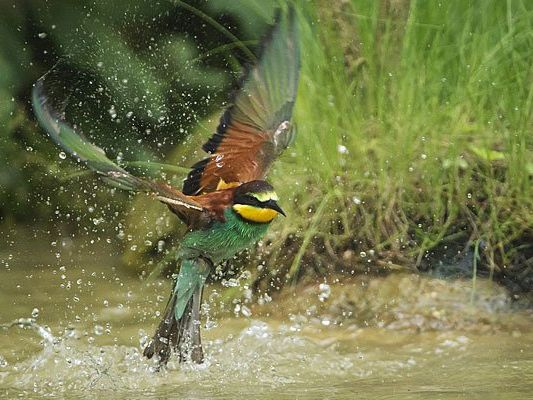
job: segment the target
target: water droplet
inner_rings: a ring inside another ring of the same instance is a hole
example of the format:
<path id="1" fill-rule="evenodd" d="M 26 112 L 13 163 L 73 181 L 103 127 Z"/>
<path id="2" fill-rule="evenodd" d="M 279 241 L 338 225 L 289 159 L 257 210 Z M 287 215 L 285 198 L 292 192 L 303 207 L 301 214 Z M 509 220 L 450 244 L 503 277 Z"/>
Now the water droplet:
<path id="1" fill-rule="evenodd" d="M 100 336 L 104 333 L 104 329 L 103 326 L 99 325 L 95 325 L 94 327 L 94 331 L 95 335 Z"/>
<path id="2" fill-rule="evenodd" d="M 59 153 L 59 158 L 64 160 L 67 157 L 65 151 L 64 153 L 63 151 Z"/>
<path id="3" fill-rule="evenodd" d="M 41 39 L 43 39 L 47 37 L 47 34 L 44 32 L 42 32 L 38 34 L 38 37 Z"/>
<path id="4" fill-rule="evenodd" d="M 342 145 L 338 145 L 337 148 L 338 153 L 343 154 L 348 154 L 348 150 L 346 146 Z"/>
<path id="5" fill-rule="evenodd" d="M 111 119 L 115 119 L 117 117 L 117 113 L 115 109 L 115 107 L 113 104 L 108 111 L 108 112 L 110 115 Z"/>
<path id="6" fill-rule="evenodd" d="M 250 309 L 246 306 L 242 305 L 241 307 L 241 311 L 242 315 L 246 317 L 250 317 L 252 314 Z"/>
<path id="7" fill-rule="evenodd" d="M 34 308 L 31 313 L 32 318 L 37 318 L 39 316 L 39 312 L 40 312 L 38 308 Z"/>
<path id="8" fill-rule="evenodd" d="M 329 285 L 325 283 L 321 283 L 319 286 L 319 293 L 318 297 L 321 302 L 323 302 L 329 298 L 331 294 L 331 289 Z"/>
<path id="9" fill-rule="evenodd" d="M 230 279 L 222 281 L 222 285 L 225 287 L 235 287 L 239 286 L 239 284 L 238 280 L 234 278 L 230 278 Z"/>
<path id="10" fill-rule="evenodd" d="M 205 330 L 209 330 L 217 327 L 218 325 L 215 321 L 211 320 L 207 320 L 205 323 L 204 328 Z"/>
<path id="11" fill-rule="evenodd" d="M 367 255 L 365 251 L 362 251 L 359 253 L 360 257 L 365 258 Z"/>

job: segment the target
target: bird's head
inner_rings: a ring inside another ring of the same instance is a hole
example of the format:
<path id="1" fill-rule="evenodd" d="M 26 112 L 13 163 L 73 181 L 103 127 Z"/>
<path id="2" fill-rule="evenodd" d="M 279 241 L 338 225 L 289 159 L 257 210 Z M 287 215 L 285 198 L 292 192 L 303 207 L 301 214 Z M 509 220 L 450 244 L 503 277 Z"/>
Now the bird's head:
<path id="1" fill-rule="evenodd" d="M 286 215 L 277 203 L 278 197 L 273 188 L 269 183 L 261 180 L 255 180 L 241 185 L 235 190 L 232 208 L 237 214 L 247 221 L 258 223 L 269 223 L 279 214 Z"/>

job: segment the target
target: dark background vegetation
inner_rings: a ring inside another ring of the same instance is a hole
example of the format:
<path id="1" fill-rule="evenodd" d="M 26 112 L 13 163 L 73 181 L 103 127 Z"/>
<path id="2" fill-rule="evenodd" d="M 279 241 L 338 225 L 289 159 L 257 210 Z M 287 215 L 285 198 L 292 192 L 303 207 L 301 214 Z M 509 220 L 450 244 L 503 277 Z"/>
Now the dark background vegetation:
<path id="1" fill-rule="evenodd" d="M 239 261 L 253 268 L 249 279 L 256 288 L 275 289 L 295 280 L 316 280 L 317 276 L 339 276 L 409 270 L 472 277 L 478 273 L 498 279 L 517 293 L 529 292 L 533 284 L 533 113 L 533 5 L 527 1 L 460 1 L 420 2 L 404 0 L 295 1 L 300 14 L 303 67 L 295 118 L 299 135 L 294 147 L 285 154 L 270 177 L 291 217 L 275 225 L 256 256 Z M 55 83 L 57 99 L 64 104 L 67 119 L 127 166 L 179 185 L 189 165 L 199 158 L 199 144 L 210 134 L 244 63 L 251 62 L 259 40 L 279 2 L 222 0 L 210 1 L 126 1 L 56 1 L 0 2 L 0 218 L 4 230 L 52 231 L 59 236 L 88 236 L 118 244 L 124 252 L 124 264 L 146 272 L 169 259 L 180 234 L 180 226 L 163 207 L 146 199 L 108 189 L 61 154 L 34 122 L 29 101 L 32 84 L 46 72 Z M 174 167 L 148 168 L 146 162 L 165 162 Z M 140 159 L 144 164 L 126 164 Z"/>
<path id="2" fill-rule="evenodd" d="M 65 194 L 57 190 L 60 170 L 67 175 L 73 170 L 73 163 L 58 159 L 59 152 L 35 126 L 29 102 L 32 83 L 47 71 L 58 88 L 58 96 L 68 96 L 67 111 L 70 118 L 114 156 L 120 152 L 131 159 L 160 159 L 188 135 L 191 129 L 210 113 L 221 108 L 228 89 L 246 56 L 228 37 L 232 31 L 253 45 L 268 22 L 272 7 L 258 6 L 256 15 L 251 8 L 235 8 L 231 2 L 192 2 L 199 12 L 207 13 L 228 30 L 226 35 L 210 23 L 176 2 L 133 1 L 124 3 L 91 1 L 68 2 L 62 1 L 27 1 L 1 3 L 0 90 L 0 118 L 2 129 L 1 157 L 7 167 L 2 169 L 1 217 L 16 223 L 49 223 L 58 207 L 62 212 L 83 210 L 88 199 L 73 192 Z"/>

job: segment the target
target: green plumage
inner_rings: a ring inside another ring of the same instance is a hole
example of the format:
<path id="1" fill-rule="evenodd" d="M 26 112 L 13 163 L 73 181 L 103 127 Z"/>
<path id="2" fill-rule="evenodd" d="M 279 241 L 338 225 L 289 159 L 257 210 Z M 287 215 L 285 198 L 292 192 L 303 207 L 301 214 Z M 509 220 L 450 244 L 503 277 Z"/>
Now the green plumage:
<path id="1" fill-rule="evenodd" d="M 239 252 L 253 245 L 264 236 L 268 228 L 269 224 L 249 222 L 245 221 L 230 208 L 225 211 L 225 222 L 214 222 L 208 229 L 189 232 L 182 240 L 178 256 L 181 261 L 181 267 L 175 289 L 178 294 L 175 313 L 177 319 L 181 318 L 186 305 L 195 290 L 201 290 L 202 286 L 210 271 L 200 269 L 194 260 L 201 258 L 208 259 L 215 265 L 232 257 Z"/>
<path id="2" fill-rule="evenodd" d="M 176 298 L 176 302 L 174 310 L 175 319 L 179 320 L 182 317 L 189 301 L 196 292 L 201 292 L 205 281 L 209 273 L 209 268 L 202 268 L 202 265 L 194 259 L 186 259 L 182 260 L 181 265 L 176 283 L 174 287 L 173 294 Z"/>
<path id="3" fill-rule="evenodd" d="M 140 181 L 131 175 L 125 170 L 117 165 L 108 158 L 103 149 L 95 145 L 88 140 L 79 132 L 74 129 L 62 119 L 64 118 L 49 106 L 49 100 L 45 94 L 44 86 L 44 78 L 40 78 L 35 84 L 32 94 L 32 103 L 35 115 L 40 124 L 47 132 L 50 137 L 67 152 L 80 161 L 86 163 L 88 167 L 102 176 L 107 182 L 117 187 L 128 190 L 134 190 L 138 188 Z"/>
<path id="4" fill-rule="evenodd" d="M 251 222 L 243 220 L 230 207 L 224 212 L 225 222 L 215 221 L 209 228 L 202 230 L 194 231 L 187 233 L 180 244 L 179 258 L 190 258 L 202 256 L 211 260 L 215 266 L 216 265 L 257 242 L 266 233 L 269 224 Z"/>

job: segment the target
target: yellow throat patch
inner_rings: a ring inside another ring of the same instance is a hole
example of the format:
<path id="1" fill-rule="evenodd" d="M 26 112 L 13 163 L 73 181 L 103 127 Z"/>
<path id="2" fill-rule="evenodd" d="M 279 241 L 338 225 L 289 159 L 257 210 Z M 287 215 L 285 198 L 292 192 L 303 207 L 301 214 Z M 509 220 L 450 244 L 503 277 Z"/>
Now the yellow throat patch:
<path id="1" fill-rule="evenodd" d="M 274 210 L 266 208 L 261 208 L 250 205 L 240 204 L 236 204 L 232 207 L 239 215 L 245 219 L 253 222 L 264 223 L 270 222 L 277 216 L 278 212 Z"/>

